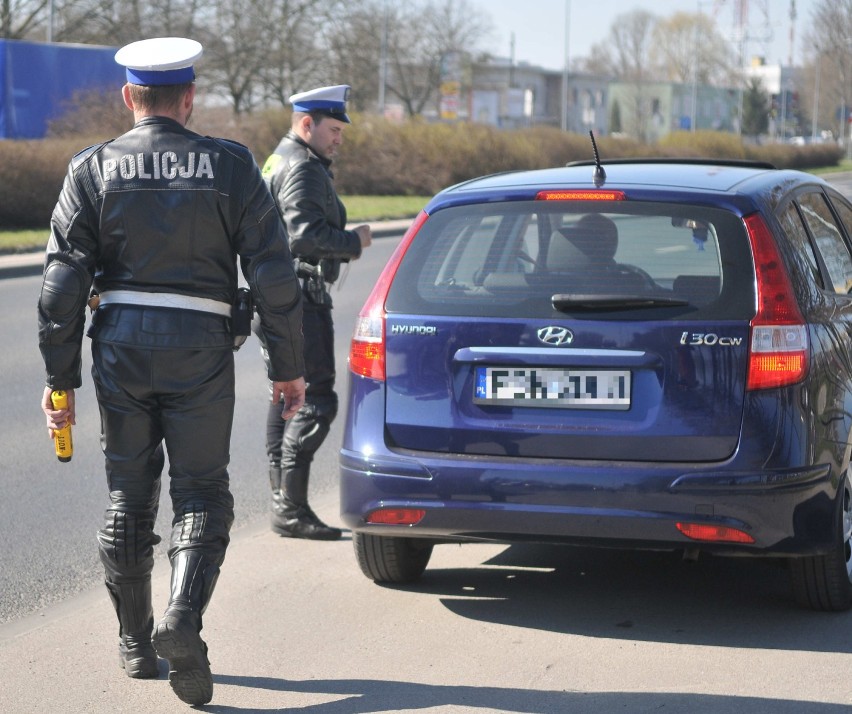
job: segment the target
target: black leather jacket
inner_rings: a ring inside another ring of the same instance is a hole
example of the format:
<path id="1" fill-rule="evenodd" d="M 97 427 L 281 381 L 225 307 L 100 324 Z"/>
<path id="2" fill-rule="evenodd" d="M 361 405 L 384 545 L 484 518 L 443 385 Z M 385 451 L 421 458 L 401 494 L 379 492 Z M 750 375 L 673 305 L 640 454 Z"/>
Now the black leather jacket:
<path id="1" fill-rule="evenodd" d="M 331 161 L 316 154 L 300 137 L 290 131 L 281 141 L 265 164 L 263 173 L 281 213 L 288 233 L 290 249 L 299 262 L 311 265 L 321 265 L 324 281 L 331 284 L 339 275 L 340 263 L 359 257 L 361 253 L 360 239 L 355 231 L 345 229 L 346 211 L 332 184 Z"/>
<path id="2" fill-rule="evenodd" d="M 47 383 L 55 389 L 80 387 L 80 354 L 86 302 L 91 284 L 99 292 L 118 290 L 181 294 L 232 304 L 238 287 L 237 258 L 253 295 L 270 353 L 269 378 L 285 382 L 304 375 L 301 297 L 285 235 L 273 201 L 249 150 L 238 143 L 199 135 L 166 117 L 150 117 L 140 120 L 131 131 L 111 141 L 84 150 L 72 159 L 51 222 L 51 235 L 47 246 L 45 280 L 39 305 L 39 339 L 47 370 Z M 121 330 L 122 321 L 101 319 L 98 313 L 126 307 L 114 304 L 97 309 L 90 336 L 154 348 L 223 347 L 231 336 L 211 334 L 209 321 L 226 318 L 185 310 L 181 329 Z M 72 270 L 81 287 L 60 298 L 47 278 L 52 263 Z M 154 317 L 176 311 L 147 309 Z M 195 316 L 198 325 L 187 330 Z M 51 309 L 58 302 L 63 309 Z"/>

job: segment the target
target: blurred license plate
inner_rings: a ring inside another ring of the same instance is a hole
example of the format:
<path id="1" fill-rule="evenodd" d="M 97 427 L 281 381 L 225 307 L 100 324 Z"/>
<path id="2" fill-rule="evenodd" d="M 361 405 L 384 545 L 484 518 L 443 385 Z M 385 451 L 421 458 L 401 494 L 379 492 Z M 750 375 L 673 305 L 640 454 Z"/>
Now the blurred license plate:
<path id="1" fill-rule="evenodd" d="M 475 372 L 475 384 L 474 403 L 515 406 L 626 410 L 630 408 L 631 373 L 627 371 L 528 367 L 488 367 L 478 366 Z"/>

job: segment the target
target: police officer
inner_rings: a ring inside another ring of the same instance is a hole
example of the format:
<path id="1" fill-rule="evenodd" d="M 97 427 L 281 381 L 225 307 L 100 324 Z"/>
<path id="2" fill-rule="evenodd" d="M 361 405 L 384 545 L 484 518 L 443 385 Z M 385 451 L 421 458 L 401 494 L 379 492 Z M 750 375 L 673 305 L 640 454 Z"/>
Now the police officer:
<path id="1" fill-rule="evenodd" d="M 346 230 L 346 210 L 333 188 L 331 164 L 350 119 L 346 112 L 349 85 L 336 85 L 312 90 L 290 96 L 293 111 L 290 130 L 264 164 L 263 173 L 283 219 L 302 285 L 304 312 L 303 322 L 306 356 L 306 405 L 284 424 L 271 407 L 268 413 L 266 442 L 272 498 L 272 529 L 282 536 L 323 540 L 340 539 L 341 531 L 322 522 L 308 505 L 308 487 L 310 468 L 314 455 L 324 441 L 338 409 L 338 399 L 334 389 L 335 373 L 332 301 L 329 288 L 339 276 L 341 264 L 360 257 L 362 250 L 371 244 L 371 230 L 367 224 Z M 268 349 L 263 345 L 264 358 L 268 361 Z"/>
<path id="2" fill-rule="evenodd" d="M 304 402 L 303 342 L 301 335 L 301 297 L 285 235 L 272 200 L 248 148 L 234 142 L 199 135 L 186 128 L 195 95 L 193 63 L 202 55 L 201 44 L 185 38 L 157 38 L 133 43 L 116 52 L 116 61 L 127 68 L 122 98 L 136 119 L 133 129 L 116 139 L 86 149 L 72 158 L 52 219 L 38 310 L 40 347 L 46 368 L 46 386 L 42 402 L 49 430 L 75 423 L 74 390 L 81 386 L 81 343 L 91 286 L 98 295 L 88 334 L 92 341 L 92 374 L 99 406 L 110 503 L 98 540 L 106 585 L 119 620 L 119 661 L 130 677 L 152 678 L 158 675 L 157 653 L 169 662 L 171 687 L 182 701 L 198 706 L 212 699 L 212 677 L 200 629 L 228 543 L 234 508 L 227 468 L 235 397 L 234 346 L 231 312 L 238 290 L 237 257 L 255 300 L 267 352 L 274 407 L 280 419 L 292 417 Z M 154 631 L 150 580 L 164 449 L 168 452 L 173 515 L 169 554 L 172 571 L 170 601 Z M 54 410 L 49 403 L 52 389 L 69 392 L 69 409 Z"/>

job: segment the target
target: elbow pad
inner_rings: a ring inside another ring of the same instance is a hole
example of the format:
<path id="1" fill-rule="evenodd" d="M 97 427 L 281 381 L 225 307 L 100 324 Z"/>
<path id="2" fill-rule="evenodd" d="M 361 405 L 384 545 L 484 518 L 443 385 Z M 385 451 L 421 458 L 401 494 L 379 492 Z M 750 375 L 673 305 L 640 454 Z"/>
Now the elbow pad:
<path id="1" fill-rule="evenodd" d="M 271 311 L 288 310 L 298 303 L 301 294 L 300 285 L 293 269 L 292 265 L 289 261 L 267 260 L 260 264 L 255 273 L 255 287 L 259 301 Z"/>
<path id="2" fill-rule="evenodd" d="M 53 262 L 45 269 L 40 299 L 40 307 L 47 318 L 53 323 L 65 323 L 79 311 L 85 303 L 88 297 L 88 287 L 77 270 L 67 264 L 59 262 Z"/>

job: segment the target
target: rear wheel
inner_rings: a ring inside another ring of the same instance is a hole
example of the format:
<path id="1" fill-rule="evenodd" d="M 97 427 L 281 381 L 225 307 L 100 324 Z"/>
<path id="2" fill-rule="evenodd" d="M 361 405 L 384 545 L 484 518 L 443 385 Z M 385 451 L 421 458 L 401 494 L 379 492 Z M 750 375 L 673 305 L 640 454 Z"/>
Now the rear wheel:
<path id="1" fill-rule="evenodd" d="M 354 549 L 359 567 L 367 577 L 379 583 L 407 583 L 415 581 L 423 574 L 431 556 L 434 544 L 427 540 L 398 537 L 379 536 L 355 532 L 352 537 Z"/>
<path id="2" fill-rule="evenodd" d="M 852 605 L 852 491 L 847 477 L 844 483 L 837 535 L 837 541 L 830 553 L 820 556 L 813 556 L 790 559 L 790 572 L 795 597 L 800 605 L 816 610 L 827 611 L 847 611 Z"/>

